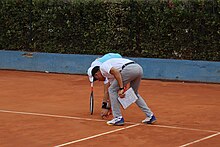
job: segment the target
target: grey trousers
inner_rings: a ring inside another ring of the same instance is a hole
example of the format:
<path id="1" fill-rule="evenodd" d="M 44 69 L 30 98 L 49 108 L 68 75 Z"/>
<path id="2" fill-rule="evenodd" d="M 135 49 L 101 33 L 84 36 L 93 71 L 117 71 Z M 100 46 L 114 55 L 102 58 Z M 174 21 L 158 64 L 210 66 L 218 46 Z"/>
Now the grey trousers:
<path id="1" fill-rule="evenodd" d="M 136 102 L 136 103 L 143 112 L 145 113 L 147 117 L 151 117 L 153 114 L 153 113 L 147 105 L 143 98 L 138 94 L 138 90 L 140 85 L 141 79 L 143 75 L 143 71 L 142 67 L 138 64 L 134 63 L 136 64 L 130 64 L 125 67 L 121 72 L 123 83 L 125 85 L 129 83 L 130 83 L 130 87 L 132 87 L 138 98 L 138 99 Z M 122 116 L 120 108 L 120 104 L 117 98 L 118 98 L 118 92 L 119 86 L 117 80 L 115 79 L 111 84 L 108 90 L 111 103 L 112 112 L 115 119 L 115 117 L 117 117 Z"/>

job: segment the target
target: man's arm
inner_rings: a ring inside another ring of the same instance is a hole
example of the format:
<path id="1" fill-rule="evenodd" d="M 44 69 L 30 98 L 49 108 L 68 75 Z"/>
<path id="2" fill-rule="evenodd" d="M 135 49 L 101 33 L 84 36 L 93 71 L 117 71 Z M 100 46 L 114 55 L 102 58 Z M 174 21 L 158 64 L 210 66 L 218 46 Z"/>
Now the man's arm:
<path id="1" fill-rule="evenodd" d="M 114 76 L 118 83 L 119 87 L 120 88 L 124 87 L 121 75 L 120 71 L 116 69 L 113 67 L 112 67 L 110 71 L 110 75 L 111 74 Z"/>
<path id="2" fill-rule="evenodd" d="M 102 103 L 101 116 L 103 118 L 107 118 L 110 114 L 111 116 L 111 109 L 110 111 L 111 108 L 109 96 L 108 89 L 110 85 L 109 81 L 108 83 L 104 84 L 104 95 Z"/>
<path id="3" fill-rule="evenodd" d="M 113 67 L 112 67 L 110 71 L 110 75 L 111 73 L 115 78 L 117 80 L 119 87 L 119 89 L 118 94 L 120 98 L 123 98 L 125 96 L 124 91 L 124 87 L 121 74 L 119 70 L 118 70 Z"/>
<path id="4" fill-rule="evenodd" d="M 108 83 L 104 84 L 104 93 L 103 102 L 109 102 L 109 98 L 108 89 L 110 85 L 109 81 Z"/>

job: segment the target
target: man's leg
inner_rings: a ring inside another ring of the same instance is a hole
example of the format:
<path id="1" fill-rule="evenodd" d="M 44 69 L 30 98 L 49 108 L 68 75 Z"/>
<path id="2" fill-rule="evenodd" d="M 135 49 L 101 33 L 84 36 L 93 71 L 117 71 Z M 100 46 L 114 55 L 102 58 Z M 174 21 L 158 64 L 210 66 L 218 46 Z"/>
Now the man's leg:
<path id="1" fill-rule="evenodd" d="M 146 116 L 151 117 L 153 114 L 149 107 L 147 105 L 143 98 L 138 94 L 138 91 L 140 84 L 143 73 L 143 70 L 141 66 L 137 64 L 132 64 L 128 66 L 123 70 L 125 71 L 122 71 L 123 77 L 123 81 L 128 82 L 130 82 L 130 87 L 132 87 L 138 98 L 138 101 L 137 99 L 136 103 L 146 115 Z"/>
<path id="2" fill-rule="evenodd" d="M 120 104 L 118 100 L 118 88 L 119 90 L 118 82 L 115 80 L 114 80 L 109 88 L 109 95 L 111 103 L 112 112 L 114 117 L 112 120 L 108 121 L 107 122 L 108 125 L 114 125 L 119 126 L 124 125 L 124 120 L 121 113 L 120 108 Z"/>
<path id="3" fill-rule="evenodd" d="M 112 113 L 115 119 L 115 117 L 117 117 L 122 116 L 120 108 L 120 104 L 118 100 L 118 90 L 119 88 L 117 80 L 114 80 L 108 90 L 109 92 L 109 96 L 111 103 Z"/>

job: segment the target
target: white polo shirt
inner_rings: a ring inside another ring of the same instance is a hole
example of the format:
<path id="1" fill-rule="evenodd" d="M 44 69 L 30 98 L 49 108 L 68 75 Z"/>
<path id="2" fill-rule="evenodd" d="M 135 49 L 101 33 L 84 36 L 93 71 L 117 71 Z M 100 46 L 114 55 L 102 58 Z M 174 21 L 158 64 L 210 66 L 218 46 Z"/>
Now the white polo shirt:
<path id="1" fill-rule="evenodd" d="M 112 58 L 114 59 L 110 59 L 106 61 L 100 66 L 100 70 L 103 76 L 107 78 L 108 78 L 108 79 L 110 83 L 115 79 L 113 75 L 111 74 L 110 73 L 111 68 L 113 67 L 118 70 L 120 70 L 118 71 L 122 70 L 122 66 L 126 64 L 127 63 L 133 62 L 133 61 L 128 59 L 122 58 Z"/>

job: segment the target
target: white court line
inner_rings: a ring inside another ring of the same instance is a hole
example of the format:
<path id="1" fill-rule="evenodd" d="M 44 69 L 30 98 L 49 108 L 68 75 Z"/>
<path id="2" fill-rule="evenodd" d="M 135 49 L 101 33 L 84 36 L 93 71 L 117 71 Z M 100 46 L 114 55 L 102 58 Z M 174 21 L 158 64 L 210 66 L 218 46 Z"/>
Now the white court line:
<path id="1" fill-rule="evenodd" d="M 47 117 L 62 118 L 71 119 L 80 120 L 93 121 L 102 122 L 107 120 L 96 119 L 82 118 L 78 117 L 66 116 L 59 115 L 47 114 L 38 113 L 26 112 L 15 111 L 7 110 L 0 110 L 0 112 L 5 113 L 11 113 L 16 114 L 29 115 L 40 116 Z M 215 136 L 219 135 L 220 133 L 219 131 L 206 130 L 198 129 L 189 128 L 181 127 L 172 126 L 158 125 L 148 125 L 146 126 L 155 127 L 167 128 L 174 129 L 188 130 L 195 131 L 211 132 L 216 134 L 211 135 L 201 139 L 185 144 L 178 147 L 184 147 L 195 143 L 198 142 L 208 139 Z M 81 141 L 91 139 L 100 136 L 108 134 L 122 130 L 132 127 L 134 127 L 140 125 L 144 125 L 144 124 L 129 122 L 124 122 L 127 124 L 132 124 L 132 125 L 127 127 L 118 129 L 104 133 L 96 135 L 81 139 L 77 140 L 67 143 L 65 143 L 65 145 L 75 143 Z M 58 147 L 60 146 L 55 146 Z"/>
<path id="2" fill-rule="evenodd" d="M 11 113 L 18 114 L 27 115 L 42 116 L 46 117 L 63 118 L 69 119 L 82 120 L 91 121 L 95 121 L 102 122 L 107 120 L 99 119 L 95 119 L 83 118 L 79 117 L 65 116 L 60 115 L 48 114 L 37 113 L 27 112 L 14 111 L 10 110 L 0 110 L 0 112 L 5 113 Z M 219 131 L 208 130 L 196 129 L 191 128 L 179 127 L 173 126 L 159 125 L 153 124 L 155 125 L 146 125 L 148 126 L 153 127 L 157 127 L 166 128 L 173 129 L 186 130 L 199 131 L 206 132 L 219 133 Z M 128 122 L 124 122 L 127 124 L 138 124 L 140 123 Z M 145 125 L 146 124 L 139 124 L 141 125 Z"/>
<path id="3" fill-rule="evenodd" d="M 98 121 L 100 122 L 105 121 L 107 120 L 95 119 L 83 118 L 79 117 L 65 116 L 60 115 L 48 114 L 35 113 L 29 112 L 22 112 L 16 111 L 4 110 L 0 110 L 0 112 L 7 113 L 12 113 L 17 114 L 28 115 L 41 116 L 48 117 L 63 118 L 72 119 L 79 120 L 94 121 Z M 137 124 L 135 123 L 129 122 L 126 124 Z"/>
<path id="4" fill-rule="evenodd" d="M 48 117 L 63 118 L 71 119 L 82 120 L 95 121 L 97 121 L 102 122 L 107 120 L 99 119 L 95 119 L 83 118 L 79 117 L 67 116 L 60 115 L 48 114 L 37 113 L 29 112 L 11 111 L 13 110 L 0 110 L 0 112 L 5 113 L 12 113 L 16 114 L 29 115 L 41 116 Z M 196 131 L 201 131 L 208 132 L 219 133 L 218 131 L 208 130 L 197 129 L 191 128 L 180 127 L 174 126 L 158 125 L 149 125 L 147 126 L 156 127 L 166 128 L 177 129 L 189 130 Z M 128 124 L 136 124 L 138 123 L 130 122 L 125 122 Z"/>
<path id="5" fill-rule="evenodd" d="M 197 143 L 210 138 L 214 137 L 218 135 L 220 135 L 220 132 L 213 134 L 203 138 L 193 141 L 183 145 L 179 146 L 180 147 L 184 147 Z"/>
<path id="6" fill-rule="evenodd" d="M 208 132 L 213 133 L 218 133 L 218 131 L 208 130 L 197 129 L 191 128 L 180 127 L 174 126 L 173 126 L 159 125 L 149 125 L 147 126 L 158 127 L 165 128 L 176 129 L 183 130 L 196 131 Z"/>
<path id="7" fill-rule="evenodd" d="M 141 125 L 139 124 L 140 123 L 136 124 L 125 127 L 117 129 L 103 133 L 102 133 L 95 135 L 80 139 L 72 141 L 62 144 L 54 146 L 55 147 L 60 147 L 72 144 L 83 141 L 95 138 L 101 136 L 109 134 L 123 130 L 131 128 L 137 126 Z"/>
<path id="8" fill-rule="evenodd" d="M 0 112 L 9 113 L 19 114 L 28 115 L 43 116 L 48 117 L 63 118 L 72 119 L 81 120 L 96 121 L 106 121 L 104 120 L 96 119 L 82 118 L 78 117 L 66 116 L 57 115 L 49 114 L 43 114 L 39 113 L 25 112 L 14 111 L 6 110 L 0 110 Z"/>

